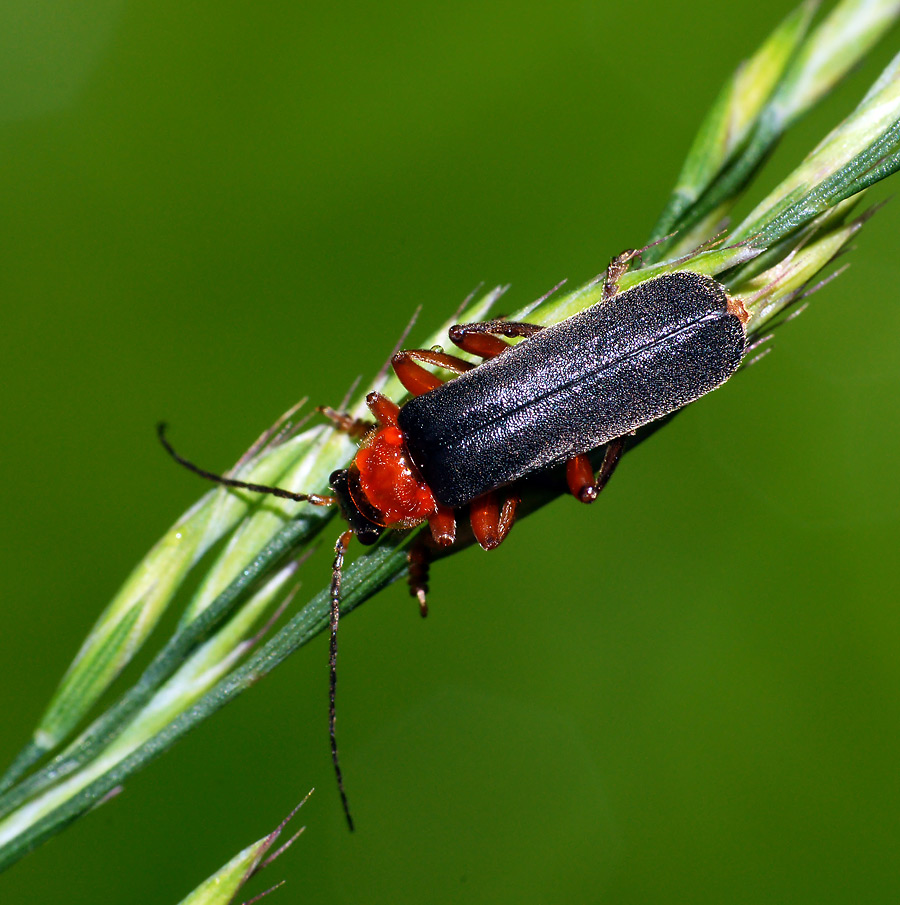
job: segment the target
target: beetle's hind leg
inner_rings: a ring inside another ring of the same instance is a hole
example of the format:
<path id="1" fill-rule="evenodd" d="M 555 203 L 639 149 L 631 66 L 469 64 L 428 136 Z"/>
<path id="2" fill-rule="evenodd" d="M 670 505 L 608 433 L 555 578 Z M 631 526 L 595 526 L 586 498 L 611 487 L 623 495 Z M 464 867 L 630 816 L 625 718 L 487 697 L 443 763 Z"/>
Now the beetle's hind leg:
<path id="1" fill-rule="evenodd" d="M 520 498 L 514 495 L 506 498 L 501 508 L 497 491 L 491 491 L 479 497 L 469 504 L 470 519 L 474 536 L 479 545 L 486 550 L 492 550 L 501 544 L 508 534 L 514 522 L 516 510 Z"/>
<path id="2" fill-rule="evenodd" d="M 604 303 L 619 294 L 619 280 L 628 270 L 632 261 L 640 256 L 645 249 L 641 249 L 628 249 L 613 258 L 608 266 L 602 289 L 601 298 Z"/>
<path id="3" fill-rule="evenodd" d="M 511 338 L 530 337 L 544 328 L 540 325 L 521 322 L 514 322 L 498 319 L 490 321 L 455 325 L 450 328 L 449 335 L 452 342 L 468 353 L 487 359 L 495 358 L 510 348 L 510 344 L 504 341 L 501 337 Z"/>
<path id="4" fill-rule="evenodd" d="M 578 455 L 567 461 L 566 474 L 569 490 L 578 500 L 584 503 L 593 503 L 603 489 L 616 469 L 625 446 L 625 438 L 618 438 L 608 443 L 601 466 L 595 477 L 593 467 L 587 455 Z"/>

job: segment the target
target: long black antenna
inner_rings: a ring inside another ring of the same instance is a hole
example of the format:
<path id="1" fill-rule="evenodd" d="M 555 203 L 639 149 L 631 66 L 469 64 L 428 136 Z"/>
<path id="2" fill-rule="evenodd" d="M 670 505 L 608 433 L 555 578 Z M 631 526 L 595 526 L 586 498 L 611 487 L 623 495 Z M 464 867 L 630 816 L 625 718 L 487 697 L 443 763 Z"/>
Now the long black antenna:
<path id="1" fill-rule="evenodd" d="M 330 665 L 329 700 L 329 727 L 333 765 L 343 808 L 350 832 L 354 831 L 354 826 L 343 784 L 342 774 L 339 761 L 336 737 L 336 711 L 335 706 L 337 675 L 336 670 L 337 648 L 337 633 L 340 614 L 340 600 L 343 560 L 353 532 L 349 530 L 341 535 L 335 545 L 335 557 L 333 565 L 331 588 L 330 637 L 329 659 Z"/>
<path id="2" fill-rule="evenodd" d="M 157 426 L 158 437 L 163 447 L 176 462 L 201 477 L 225 486 L 273 495 L 277 497 L 300 502 L 307 501 L 313 505 L 322 506 L 334 505 L 337 501 L 336 497 L 313 494 L 296 493 L 281 488 L 241 481 L 207 471 L 180 456 L 173 448 L 166 438 L 165 433 L 167 426 L 165 422 L 160 422 Z"/>
<path id="3" fill-rule="evenodd" d="M 343 783 L 336 738 L 336 687 L 337 633 L 340 614 L 340 603 L 343 561 L 354 531 L 348 529 L 339 538 L 335 545 L 335 555 L 332 572 L 331 588 L 329 665 L 330 669 L 329 694 L 329 729 L 333 763 L 342 805 L 350 831 L 355 829 Z M 241 481 L 207 471 L 180 456 L 173 448 L 165 436 L 166 424 L 161 421 L 157 427 L 159 440 L 170 456 L 179 464 L 203 478 L 227 486 L 275 496 L 300 502 L 307 501 L 314 505 L 327 506 L 337 503 L 337 497 L 297 493 L 280 488 Z"/>

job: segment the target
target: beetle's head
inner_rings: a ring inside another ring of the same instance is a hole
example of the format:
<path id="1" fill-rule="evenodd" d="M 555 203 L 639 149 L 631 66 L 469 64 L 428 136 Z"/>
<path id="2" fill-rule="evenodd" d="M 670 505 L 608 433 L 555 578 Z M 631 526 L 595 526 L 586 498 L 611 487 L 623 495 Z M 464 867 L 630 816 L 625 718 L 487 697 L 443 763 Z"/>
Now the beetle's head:
<path id="1" fill-rule="evenodd" d="M 379 523 L 379 515 L 367 502 L 359 486 L 359 473 L 354 465 L 347 469 L 343 469 L 333 472 L 329 481 L 343 516 L 359 541 L 365 545 L 374 544 L 384 531 L 384 525 Z"/>

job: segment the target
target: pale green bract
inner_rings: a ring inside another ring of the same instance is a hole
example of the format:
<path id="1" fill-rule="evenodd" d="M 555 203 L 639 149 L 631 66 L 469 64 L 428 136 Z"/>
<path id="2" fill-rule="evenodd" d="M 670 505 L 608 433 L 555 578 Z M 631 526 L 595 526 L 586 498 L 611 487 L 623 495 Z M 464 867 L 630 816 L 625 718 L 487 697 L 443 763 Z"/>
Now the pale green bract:
<path id="1" fill-rule="evenodd" d="M 229 905 L 235 901 L 238 894 L 248 881 L 287 850 L 306 828 L 301 828 L 275 851 L 270 852 L 289 822 L 309 797 L 310 792 L 277 828 L 271 833 L 247 847 L 236 855 L 215 873 L 209 877 L 179 903 L 179 905 Z M 283 884 L 278 882 L 266 892 L 270 892 Z M 265 893 L 261 893 L 251 901 L 258 901 Z"/>

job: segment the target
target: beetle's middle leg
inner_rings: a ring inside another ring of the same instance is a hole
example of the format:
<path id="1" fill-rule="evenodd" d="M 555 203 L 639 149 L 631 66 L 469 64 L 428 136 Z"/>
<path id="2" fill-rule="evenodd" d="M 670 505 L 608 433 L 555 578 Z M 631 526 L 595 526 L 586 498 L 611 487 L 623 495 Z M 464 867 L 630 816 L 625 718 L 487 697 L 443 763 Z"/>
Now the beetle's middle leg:
<path id="1" fill-rule="evenodd" d="M 509 349 L 510 345 L 501 338 L 530 337 L 544 328 L 540 325 L 521 322 L 514 322 L 498 319 L 490 321 L 455 325 L 450 328 L 449 335 L 452 342 L 468 353 L 487 359 L 495 358 Z"/>
<path id="2" fill-rule="evenodd" d="M 427 532 L 423 530 L 413 542 L 408 554 L 408 582 L 410 595 L 417 598 L 422 618 L 428 615 L 427 597 L 432 548 L 430 538 Z"/>
<path id="3" fill-rule="evenodd" d="M 452 545 L 456 538 L 456 516 L 452 509 L 439 505 L 436 511 L 428 517 L 429 531 L 422 531 L 413 542 L 408 555 L 408 583 L 411 596 L 417 598 L 422 616 L 427 616 L 428 611 L 427 602 L 428 580 L 431 560 L 435 547 Z"/>
<path id="4" fill-rule="evenodd" d="M 455 356 L 433 350 L 417 349 L 401 351 L 392 356 L 391 364 L 399 380 L 411 395 L 417 396 L 435 389 L 444 383 L 442 379 L 418 363 L 423 362 L 460 374 L 473 369 L 473 364 Z"/>
<path id="5" fill-rule="evenodd" d="M 569 490 L 577 499 L 584 503 L 590 503 L 594 502 L 609 480 L 618 464 L 625 446 L 625 438 L 617 438 L 608 443 L 601 466 L 595 477 L 591 462 L 587 455 L 578 455 L 567 461 L 566 474 Z"/>

